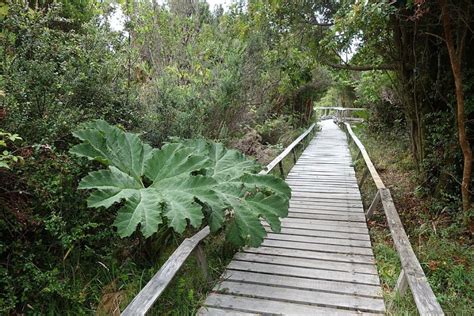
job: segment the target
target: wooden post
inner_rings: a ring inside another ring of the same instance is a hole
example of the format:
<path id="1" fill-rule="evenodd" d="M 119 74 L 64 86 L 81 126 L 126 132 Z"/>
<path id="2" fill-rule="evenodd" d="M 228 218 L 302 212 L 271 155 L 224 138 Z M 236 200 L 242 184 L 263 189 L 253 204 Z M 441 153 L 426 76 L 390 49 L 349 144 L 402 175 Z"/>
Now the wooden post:
<path id="1" fill-rule="evenodd" d="M 296 153 L 295 154 L 295 150 L 293 147 L 292 151 L 294 164 L 296 164 L 297 160 Z"/>
<path id="2" fill-rule="evenodd" d="M 195 248 L 194 252 L 196 256 L 198 264 L 206 281 L 209 281 L 208 266 L 207 259 L 203 248 L 201 244 L 200 244 Z"/>
<path id="3" fill-rule="evenodd" d="M 408 284 L 406 276 L 403 270 L 404 269 L 402 269 L 398 278 L 397 283 L 394 290 L 397 292 L 398 292 L 401 297 L 404 296 L 408 288 Z"/>
<path id="4" fill-rule="evenodd" d="M 366 169 L 365 167 L 364 172 L 360 181 L 358 185 L 359 187 L 360 188 L 361 188 L 365 181 L 369 173 L 369 171 L 367 167 Z"/>
<path id="5" fill-rule="evenodd" d="M 278 166 L 279 164 L 279 169 L 282 177 L 284 180 L 284 172 L 283 168 L 282 161 L 279 161 Z"/>
<path id="6" fill-rule="evenodd" d="M 381 201 L 380 197 L 380 193 L 378 190 L 371 204 L 366 213 L 366 218 L 367 220 L 372 216 L 375 211 L 377 207 L 380 203 Z"/>
<path id="7" fill-rule="evenodd" d="M 361 153 L 360 149 L 356 158 L 356 161 L 360 159 L 362 155 L 362 151 Z"/>
<path id="8" fill-rule="evenodd" d="M 402 268 L 395 287 L 394 290 L 401 297 L 403 297 L 405 295 L 408 288 L 408 282 L 405 274 Z M 394 307 L 393 306 L 394 301 L 391 301 L 387 307 L 388 307 L 388 310 L 390 310 Z"/>

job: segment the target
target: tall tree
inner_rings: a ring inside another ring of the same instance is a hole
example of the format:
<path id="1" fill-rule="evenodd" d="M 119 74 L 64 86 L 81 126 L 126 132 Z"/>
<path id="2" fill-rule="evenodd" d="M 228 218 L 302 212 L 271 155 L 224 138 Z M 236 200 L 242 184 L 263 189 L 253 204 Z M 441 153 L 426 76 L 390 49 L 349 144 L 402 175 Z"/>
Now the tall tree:
<path id="1" fill-rule="evenodd" d="M 466 38 L 469 27 L 466 21 L 469 21 L 469 15 L 470 5 L 468 4 L 463 9 L 460 4 L 456 11 L 463 15 L 459 17 L 460 25 L 457 31 L 458 37 L 457 43 L 455 43 L 452 26 L 452 20 L 451 15 L 453 11 L 449 6 L 447 0 L 439 0 L 442 12 L 441 14 L 443 26 L 445 42 L 448 50 L 450 62 L 455 84 L 456 108 L 456 113 L 459 143 L 463 154 L 464 163 L 461 188 L 463 209 L 466 213 L 470 208 L 470 186 L 472 171 L 472 160 L 473 156 L 471 147 L 468 139 L 466 133 L 465 104 L 463 82 L 462 65 L 462 59 L 464 51 Z"/>

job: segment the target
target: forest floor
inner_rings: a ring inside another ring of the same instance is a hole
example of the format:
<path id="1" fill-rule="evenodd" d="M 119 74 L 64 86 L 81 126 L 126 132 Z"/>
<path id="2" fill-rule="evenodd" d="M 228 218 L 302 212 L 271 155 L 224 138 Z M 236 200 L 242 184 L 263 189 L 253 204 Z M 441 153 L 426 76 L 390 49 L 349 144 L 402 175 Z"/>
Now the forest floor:
<path id="1" fill-rule="evenodd" d="M 390 189 L 399 214 L 412 245 L 433 290 L 446 314 L 451 315 L 474 315 L 474 273 L 473 268 L 474 250 L 472 237 L 463 226 L 460 214 L 453 206 L 440 205 L 439 200 L 423 192 L 423 188 L 418 185 L 420 178 L 410 153 L 409 141 L 403 137 L 395 137 L 385 138 L 368 133 L 365 128 L 360 127 L 355 130 L 368 152 L 386 186 Z M 393 290 L 400 272 L 400 262 L 391 237 L 383 212 L 379 209 L 368 223 L 379 273 L 384 291 L 388 315 L 409 315 L 417 314 L 416 306 L 409 292 L 402 298 L 395 294 Z M 369 205 L 376 192 L 373 182 L 368 179 L 362 189 L 365 205 Z M 362 161 L 356 161 L 356 167 L 359 178 L 362 172 Z"/>

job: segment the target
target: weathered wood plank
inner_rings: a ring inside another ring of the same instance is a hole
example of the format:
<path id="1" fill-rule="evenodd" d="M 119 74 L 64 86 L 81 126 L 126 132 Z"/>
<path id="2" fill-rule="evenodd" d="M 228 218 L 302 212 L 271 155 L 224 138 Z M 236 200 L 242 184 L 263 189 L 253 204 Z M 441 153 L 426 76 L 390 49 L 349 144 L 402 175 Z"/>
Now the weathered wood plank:
<path id="1" fill-rule="evenodd" d="M 372 256 L 373 254 L 371 248 L 358 247 L 352 246 L 343 246 L 337 245 L 319 244 L 306 242 L 302 242 L 281 240 L 277 240 L 266 238 L 262 244 L 262 245 L 270 247 L 286 248 L 295 249 L 316 251 L 320 251 L 333 253 L 348 254 L 354 254 Z"/>
<path id="2" fill-rule="evenodd" d="M 319 225 L 332 226 L 343 227 L 356 228 L 361 229 L 364 233 L 368 232 L 367 228 L 367 224 L 364 222 L 351 222 L 328 220 L 313 219 L 291 218 L 286 218 L 281 220 L 282 223 L 288 223 L 286 222 L 297 223 L 303 223 L 313 225 Z"/>
<path id="3" fill-rule="evenodd" d="M 341 215 L 339 216 L 331 214 L 320 214 L 314 213 L 300 212 L 296 211 L 298 210 L 292 209 L 290 214 L 289 214 L 288 218 L 314 219 L 323 220 L 341 221 L 348 222 L 364 222 L 365 219 L 364 219 L 359 216 L 354 216 L 345 215 L 347 216 Z"/>
<path id="4" fill-rule="evenodd" d="M 336 316 L 357 315 L 361 314 L 357 311 L 343 310 L 326 307 L 314 306 L 306 304 L 299 304 L 287 302 L 274 301 L 272 300 L 222 294 L 217 293 L 213 293 L 207 297 L 205 304 L 208 306 L 226 308 L 238 311 L 258 313 L 261 314 L 289 315 L 301 316 L 302 315 L 332 315 Z"/>
<path id="5" fill-rule="evenodd" d="M 332 281 L 330 280 L 353 283 L 372 285 L 379 285 L 379 280 L 377 275 L 356 273 L 339 271 L 332 271 L 320 269 L 285 266 L 265 263 L 248 262 L 240 261 L 233 261 L 229 264 L 228 269 L 233 270 L 256 272 L 264 273 L 272 275 L 282 275 L 316 279 L 327 280 Z"/>
<path id="6" fill-rule="evenodd" d="M 250 283 L 272 285 L 283 287 L 303 289 L 348 294 L 360 296 L 379 298 L 383 297 L 381 287 L 373 285 L 357 284 L 335 281 L 320 280 L 289 276 L 273 275 L 270 277 L 266 274 L 245 271 L 227 270 L 222 277 L 223 280 L 227 280 L 240 281 Z"/>
<path id="7" fill-rule="evenodd" d="M 261 315 L 256 313 L 251 313 L 239 311 L 225 309 L 210 307 L 203 307 L 198 311 L 197 315 L 199 316 L 203 315 L 220 316 L 245 316 L 256 315 L 254 316 Z"/>
<path id="8" fill-rule="evenodd" d="M 297 209 L 302 211 L 304 210 L 315 211 L 319 210 L 324 211 L 339 212 L 348 213 L 346 212 L 355 213 L 352 215 L 364 214 L 364 210 L 362 205 L 350 204 L 333 204 L 321 202 L 320 201 L 311 203 L 311 202 L 300 200 L 290 200 L 290 209 Z"/>
<path id="9" fill-rule="evenodd" d="M 281 227 L 281 233 L 285 234 L 289 234 L 307 236 L 322 237 L 326 237 L 334 239 L 353 240 L 357 240 L 370 241 L 370 236 L 366 234 L 356 234 L 340 232 L 312 229 L 297 228 L 285 227 Z M 270 226 L 264 222 L 264 228 L 268 231 L 270 231 Z"/>
<path id="10" fill-rule="evenodd" d="M 315 268 L 329 270 L 358 273 L 371 274 L 377 274 L 377 272 L 373 265 L 339 262 L 315 259 L 301 258 L 289 257 L 278 255 L 261 254 L 244 252 L 239 252 L 234 256 L 234 260 L 265 263 L 270 263 L 282 265 L 310 268 Z"/>
<path id="11" fill-rule="evenodd" d="M 288 221 L 286 221 L 282 223 L 282 227 L 289 228 L 294 228 L 314 230 L 324 231 L 337 232 L 367 235 L 368 233 L 367 229 L 365 228 L 357 228 L 345 227 L 331 226 L 323 225 L 311 224 L 296 222 L 291 222 L 287 220 Z"/>
<path id="12" fill-rule="evenodd" d="M 322 237 L 316 237 L 305 235 L 288 234 L 280 233 L 273 233 L 269 232 L 267 235 L 267 239 L 278 240 L 294 241 L 310 243 L 315 243 L 331 245 L 362 247 L 371 249 L 371 242 L 367 240 L 358 240 L 342 239 Z"/>
<path id="13" fill-rule="evenodd" d="M 249 295 L 256 297 L 288 302 L 312 304 L 328 307 L 344 307 L 355 311 L 374 312 L 384 312 L 385 308 L 382 299 L 363 297 L 337 293 L 316 292 L 307 290 L 287 288 L 256 284 L 251 284 L 240 282 L 223 281 L 222 283 L 218 284 L 214 290 L 218 292 L 222 291 L 225 293 L 237 295 Z"/>

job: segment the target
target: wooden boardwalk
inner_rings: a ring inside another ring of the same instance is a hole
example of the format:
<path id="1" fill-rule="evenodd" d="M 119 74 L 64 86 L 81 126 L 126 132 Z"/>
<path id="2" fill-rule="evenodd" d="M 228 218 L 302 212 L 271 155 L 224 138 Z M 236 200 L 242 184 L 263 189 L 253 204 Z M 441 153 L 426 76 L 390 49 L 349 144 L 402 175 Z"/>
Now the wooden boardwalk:
<path id="1" fill-rule="evenodd" d="M 289 174 L 286 180 L 293 190 L 288 218 L 282 220 L 282 233 L 269 233 L 262 245 L 258 248 L 247 248 L 237 253 L 227 268 L 219 283 L 208 297 L 199 312 L 200 315 L 239 315 L 272 314 L 301 315 L 336 315 L 373 314 L 384 314 L 385 308 L 360 195 L 345 134 L 332 121 L 323 121 L 321 130 L 311 142 Z"/>

